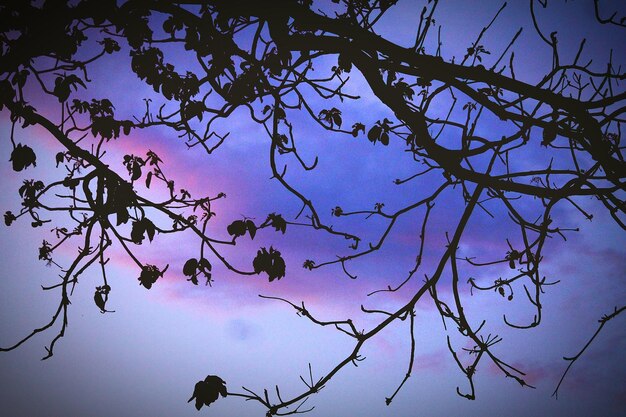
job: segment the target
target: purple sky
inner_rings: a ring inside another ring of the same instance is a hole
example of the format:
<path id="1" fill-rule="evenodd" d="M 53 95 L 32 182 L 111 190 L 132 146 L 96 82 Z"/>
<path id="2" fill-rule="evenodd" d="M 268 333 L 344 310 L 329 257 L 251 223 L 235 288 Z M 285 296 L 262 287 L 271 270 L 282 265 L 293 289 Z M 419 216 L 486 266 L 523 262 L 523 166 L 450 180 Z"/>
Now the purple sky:
<path id="1" fill-rule="evenodd" d="M 306 376 L 310 362 L 315 376 L 322 376 L 351 351 L 353 341 L 335 330 L 314 326 L 286 304 L 258 298 L 259 293 L 303 302 L 321 320 L 353 318 L 357 327 L 369 329 L 381 318 L 360 314 L 359 307 L 394 309 L 404 304 L 419 281 L 400 293 L 366 296 L 372 291 L 400 283 L 414 264 L 423 208 L 403 218 L 381 251 L 347 266 L 359 279 L 350 281 L 337 265 L 308 272 L 300 266 L 306 258 L 320 262 L 351 253 L 343 239 L 334 239 L 307 229 L 290 227 L 286 236 L 265 229 L 254 241 L 242 237 L 235 248 L 225 251 L 234 265 L 249 270 L 257 247 L 274 245 L 287 260 L 287 276 L 272 284 L 263 276 L 237 276 L 215 263 L 213 287 L 194 286 L 180 273 L 184 261 L 197 255 L 199 243 L 187 237 L 158 236 L 154 243 L 136 248 L 143 258 L 171 264 L 169 272 L 149 291 L 137 284 L 138 268 L 116 247 L 112 248 L 109 280 L 113 289 L 108 307 L 117 312 L 103 315 L 93 304 L 93 288 L 101 283 L 96 271 L 86 271 L 74 293 L 66 335 L 57 345 L 53 359 L 39 361 L 54 332 L 40 334 L 16 351 L 0 354 L 0 407 L 10 416 L 197 416 L 241 416 L 265 414 L 260 406 L 234 398 L 222 399 L 199 413 L 187 402 L 195 382 L 212 373 L 223 377 L 230 391 L 241 392 L 242 385 L 259 393 L 278 384 L 285 397 L 303 390 L 299 375 Z M 417 303 L 416 363 L 413 375 L 389 408 L 384 402 L 403 378 L 409 356 L 408 322 L 396 323 L 371 340 L 362 352 L 367 360 L 343 370 L 306 404 L 316 407 L 310 417 L 543 415 L 558 416 L 623 415 L 626 410 L 626 329 L 623 316 L 610 323 L 570 372 L 556 400 L 550 396 L 567 363 L 561 358 L 576 353 L 597 328 L 597 320 L 626 299 L 626 237 L 598 202 L 582 198 L 576 202 L 595 215 L 591 223 L 571 207 L 562 205 L 554 212 L 563 226 L 582 228 L 565 242 L 556 238 L 547 243 L 542 274 L 561 283 L 545 291 L 542 326 L 532 330 L 515 330 L 503 325 L 502 315 L 526 324 L 534 314 L 519 288 L 512 303 L 491 292 L 470 295 L 467 284 L 461 288 L 469 317 L 488 318 L 488 330 L 505 337 L 496 350 L 504 359 L 524 370 L 536 390 L 522 388 L 483 362 L 476 375 L 477 401 L 469 401 L 454 394 L 457 386 L 466 389 L 466 382 L 446 348 L 446 332 L 431 300 Z M 222 128 L 232 133 L 219 151 L 209 156 L 187 146 L 166 129 L 144 130 L 112 142 L 104 161 L 123 175 L 122 156 L 127 153 L 142 155 L 150 148 L 162 157 L 166 173 L 195 195 L 225 193 L 228 197 L 215 203 L 211 234 L 227 238 L 226 225 L 246 215 L 261 223 L 267 214 L 275 211 L 292 220 L 301 207 L 270 175 L 266 134 L 242 112 L 234 114 Z M 347 210 L 371 209 L 377 201 L 392 211 L 433 191 L 439 174 L 397 187 L 392 180 L 413 174 L 416 168 L 400 143 L 375 147 L 365 139 L 327 133 L 296 112 L 289 112 L 306 162 L 319 157 L 318 169 L 304 174 L 289 159 L 289 179 L 312 199 L 324 221 L 375 241 L 385 224 L 377 219 L 333 218 L 330 210 L 338 205 Z M 0 346 L 8 346 L 50 318 L 58 294 L 41 291 L 41 285 L 54 283 L 59 271 L 37 260 L 37 246 L 53 235 L 19 221 L 9 228 L 0 226 Z M 625 62 L 623 32 L 594 24 L 591 4 L 555 2 L 538 16 L 546 34 L 557 29 L 563 56 L 571 59 L 581 38 L 587 36 L 588 55 L 601 71 L 611 47 L 616 62 Z M 484 43 L 496 55 L 520 26 L 526 27 L 515 48 L 517 77 L 535 83 L 546 70 L 551 55 L 531 28 L 527 2 L 514 2 L 486 36 Z M 92 82 L 83 97 L 111 97 L 119 114 L 140 116 L 144 97 L 155 95 L 129 71 L 127 54 L 121 54 L 90 70 Z M 470 42 L 500 6 L 500 2 L 442 2 L 436 20 L 442 27 L 444 57 L 462 56 Z M 37 167 L 15 174 L 8 163 L 0 164 L 0 209 L 18 211 L 17 189 L 25 178 L 55 178 L 54 156 L 61 148 L 39 128 L 19 132 L 21 140 L 37 151 Z M 505 240 L 514 230 L 501 207 L 493 206 L 497 221 L 478 211 L 469 223 L 459 254 L 497 260 L 507 249 Z M 431 273 L 445 248 L 445 232 L 452 232 L 464 206 L 457 193 L 449 192 L 438 202 L 432 216 L 421 275 Z M 364 96 L 360 101 L 341 103 L 316 102 L 320 109 L 340 104 L 346 126 L 358 121 L 369 125 L 388 114 L 355 70 L 348 90 Z M 401 44 L 412 43 L 422 2 L 406 1 L 379 23 L 378 32 Z M 463 274 L 487 282 L 509 272 L 506 265 L 476 270 L 463 265 Z M 0 113 L 0 133 L 7 139 L 11 127 L 6 111 Z M 69 247 L 54 257 L 67 266 L 76 247 Z M 0 159 L 7 161 L 12 150 L 9 140 L 0 141 Z M 543 161 L 550 156 L 537 144 L 529 161 Z M 486 133 L 499 128 L 493 121 L 478 128 Z M 51 114 L 58 114 L 58 107 L 40 107 Z M 442 287 L 441 296 L 448 299 L 451 294 Z M 460 349 L 465 342 L 453 337 Z M 331 71 L 319 64 L 318 72 Z"/>

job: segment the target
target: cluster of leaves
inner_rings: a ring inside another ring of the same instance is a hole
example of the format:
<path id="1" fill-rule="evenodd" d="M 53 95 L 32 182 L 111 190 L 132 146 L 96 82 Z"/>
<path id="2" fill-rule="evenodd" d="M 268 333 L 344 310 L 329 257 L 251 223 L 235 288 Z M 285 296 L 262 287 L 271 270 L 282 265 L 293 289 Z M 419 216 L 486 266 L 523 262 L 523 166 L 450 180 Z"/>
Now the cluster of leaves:
<path id="1" fill-rule="evenodd" d="M 328 110 L 323 110 L 319 113 L 318 118 L 322 121 L 328 124 L 331 129 L 336 125 L 339 129 L 342 124 L 341 111 L 334 107 Z"/>
<path id="2" fill-rule="evenodd" d="M 165 98 L 169 100 L 174 99 L 178 101 L 191 98 L 198 93 L 199 83 L 195 73 L 188 72 L 183 76 L 177 73 L 173 65 L 168 63 L 163 63 L 163 53 L 159 48 L 150 47 L 138 49 L 131 51 L 131 67 L 138 77 L 153 87 L 155 92 L 161 92 Z"/>
<path id="3" fill-rule="evenodd" d="M 38 205 L 37 200 L 37 193 L 43 190 L 45 186 L 43 182 L 39 180 L 24 180 L 22 185 L 18 190 L 20 197 L 23 197 L 22 205 L 27 208 L 32 208 Z"/>
<path id="4" fill-rule="evenodd" d="M 391 121 L 386 118 L 381 121 L 377 121 L 375 125 L 371 127 L 367 134 L 368 140 L 374 144 L 378 141 L 386 146 L 389 144 L 389 134 Z"/>
<path id="5" fill-rule="evenodd" d="M 359 132 L 361 132 L 365 133 L 365 125 L 359 122 L 356 123 L 352 125 L 352 136 L 356 138 L 358 136 Z"/>
<path id="6" fill-rule="evenodd" d="M 167 270 L 170 265 L 166 265 L 166 266 L 162 272 L 156 265 L 146 264 L 148 265 L 143 266 L 140 275 L 138 279 L 141 285 L 147 289 L 151 289 L 152 285 L 156 282 L 158 278 L 162 277 Z"/>
<path id="7" fill-rule="evenodd" d="M 71 93 L 72 87 L 75 91 L 78 90 L 77 84 L 84 88 L 86 88 L 85 84 L 81 78 L 74 74 L 67 75 L 63 74 L 64 75 L 58 75 L 55 80 L 55 86 L 53 91 L 53 95 L 55 95 L 60 103 L 64 103 L 69 97 Z"/>
<path id="8" fill-rule="evenodd" d="M 482 62 L 483 56 L 482 58 L 483 53 L 484 55 L 488 55 L 491 53 L 487 50 L 486 50 L 484 46 L 479 44 L 479 45 L 472 46 L 467 48 L 467 51 L 465 57 L 467 58 L 471 57 L 475 57 L 479 62 Z"/>
<path id="9" fill-rule="evenodd" d="M 202 381 L 198 381 L 195 385 L 193 393 L 188 402 L 195 400 L 195 406 L 198 411 L 204 406 L 209 406 L 218 399 L 220 395 L 225 398 L 228 395 L 225 383 L 220 377 L 213 375 L 209 375 Z"/>
<path id="10" fill-rule="evenodd" d="M 114 107 L 110 100 L 105 98 L 100 100 L 93 99 L 89 102 L 76 99 L 72 100 L 71 110 L 78 112 L 78 114 L 83 114 L 88 113 L 91 121 L 91 132 L 94 137 L 99 136 L 107 140 L 120 138 L 121 133 L 128 136 L 135 125 L 131 120 L 117 120 L 114 116 Z"/>
<path id="11" fill-rule="evenodd" d="M 11 226 L 11 224 L 18 218 L 10 211 L 6 211 L 4 214 L 4 222 L 6 226 Z"/>
<path id="12" fill-rule="evenodd" d="M 509 261 L 509 266 L 511 269 L 515 269 L 515 261 L 520 259 L 522 254 L 518 251 L 513 249 L 512 250 L 507 252 L 505 259 Z"/>
<path id="13" fill-rule="evenodd" d="M 267 273 L 270 282 L 274 281 L 274 279 L 280 280 L 279 279 L 285 276 L 286 265 L 284 260 L 282 257 L 280 252 L 272 247 L 270 247 L 269 251 L 263 247 L 258 251 L 256 256 L 253 261 L 253 269 L 256 274 L 263 272 Z"/>
<path id="14" fill-rule="evenodd" d="M 183 274 L 189 277 L 187 280 L 192 282 L 194 285 L 198 285 L 198 275 L 203 274 L 206 279 L 206 285 L 209 285 L 211 281 L 211 275 L 212 265 L 206 258 L 202 257 L 199 260 L 195 258 L 191 258 L 186 261 L 183 267 Z"/>
<path id="15" fill-rule="evenodd" d="M 270 214 L 269 214 L 265 222 L 265 224 L 267 224 L 275 229 L 275 231 L 279 231 L 283 233 L 283 235 L 286 231 L 287 223 L 283 217 L 280 214 L 272 213 Z"/>
<path id="16" fill-rule="evenodd" d="M 39 260 L 43 260 L 48 262 L 51 261 L 52 245 L 51 247 L 50 243 L 45 240 L 43 240 L 42 245 L 38 248 L 39 253 L 38 258 Z"/>
<path id="17" fill-rule="evenodd" d="M 264 95 L 268 87 L 264 81 L 261 69 L 257 67 L 246 67 L 242 73 L 240 74 L 230 82 L 225 82 L 222 87 L 225 97 L 230 103 L 237 104 L 243 104 L 253 101 L 256 97 Z"/>
<path id="18" fill-rule="evenodd" d="M 150 188 L 151 183 L 153 175 L 158 175 L 162 172 L 158 164 L 163 162 L 157 154 L 150 149 L 146 154 L 146 161 L 141 160 L 140 159 L 139 164 L 143 161 L 143 165 L 139 166 L 139 176 L 137 179 L 141 176 L 141 167 L 146 164 L 153 169 L 147 173 L 145 180 L 145 184 L 146 188 Z M 173 189 L 173 183 L 168 182 L 167 184 L 170 189 Z M 183 193 L 183 199 L 185 195 L 189 195 L 185 190 L 181 190 L 181 193 Z M 132 176 L 136 176 L 135 169 L 133 166 L 132 171 Z"/>
<path id="19" fill-rule="evenodd" d="M 86 3 L 96 3 L 94 2 L 86 2 L 75 8 L 65 2 L 55 1 L 44 2 L 40 7 L 36 7 L 28 2 L 8 2 L 12 7 L 0 7 L 0 19 L 3 23 L 3 31 L 20 30 L 23 23 L 28 21 L 29 29 L 16 38 L 10 38 L 5 41 L 8 47 L 3 49 L 1 54 L 3 71 L 15 71 L 21 66 L 26 68 L 33 57 L 44 55 L 64 60 L 70 60 L 86 38 L 83 32 L 75 26 L 71 24 L 74 17 L 86 16 L 91 12 Z"/>
<path id="20" fill-rule="evenodd" d="M 133 221 L 130 236 L 132 241 L 136 244 L 141 244 L 145 238 L 146 234 L 150 242 L 152 242 L 154 238 L 156 230 L 156 227 L 153 222 L 146 217 L 141 218 L 143 219 L 137 221 Z"/>
<path id="21" fill-rule="evenodd" d="M 510 293 L 507 298 L 508 302 L 513 300 L 513 291 L 511 286 L 510 283 L 502 279 L 499 278 L 494 281 L 494 290 L 498 292 L 500 296 L 505 297 L 506 293 L 505 286 L 509 289 Z"/>
<path id="22" fill-rule="evenodd" d="M 229 225 L 227 227 L 227 232 L 235 239 L 239 237 L 244 236 L 247 231 L 253 240 L 257 231 L 257 227 L 253 221 L 249 219 L 246 220 L 238 220 L 234 221 Z"/>
<path id="23" fill-rule="evenodd" d="M 147 163 L 144 159 L 138 156 L 132 154 L 128 154 L 123 156 L 123 163 L 127 170 L 131 178 L 131 181 L 136 181 L 141 177 L 142 173 L 142 167 Z"/>
<path id="24" fill-rule="evenodd" d="M 10 161 L 12 163 L 12 167 L 14 171 L 21 171 L 31 165 L 36 166 L 36 155 L 32 148 L 26 145 L 22 145 L 21 143 L 18 143 L 13 150 L 11 154 Z"/>
<path id="25" fill-rule="evenodd" d="M 107 201 L 105 202 L 106 214 L 116 214 L 116 226 L 127 223 L 130 217 L 129 214 L 128 209 L 136 205 L 136 195 L 130 183 L 117 178 L 106 178 L 105 185 L 107 192 Z"/>

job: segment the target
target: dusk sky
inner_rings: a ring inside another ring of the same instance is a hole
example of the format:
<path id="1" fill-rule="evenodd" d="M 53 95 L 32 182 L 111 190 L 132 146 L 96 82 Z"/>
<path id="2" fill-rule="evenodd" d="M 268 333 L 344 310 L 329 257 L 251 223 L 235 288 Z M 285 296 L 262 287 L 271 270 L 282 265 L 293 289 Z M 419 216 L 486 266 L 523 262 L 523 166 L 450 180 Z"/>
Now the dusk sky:
<path id="1" fill-rule="evenodd" d="M 39 334 L 14 351 L 0 353 L 0 415 L 12 416 L 203 416 L 226 417 L 263 416 L 266 411 L 259 404 L 234 397 L 222 398 L 198 412 L 188 401 L 195 383 L 211 373 L 226 381 L 229 392 L 243 392 L 242 387 L 275 395 L 276 384 L 285 398 L 302 392 L 311 367 L 314 379 L 323 376 L 352 351 L 354 341 L 334 328 L 316 326 L 284 302 L 259 298 L 259 294 L 302 303 L 319 320 L 353 320 L 358 329 L 372 329 L 382 317 L 362 313 L 360 307 L 393 311 L 406 303 L 437 264 L 465 206 L 459 192 L 446 189 L 432 211 L 422 265 L 408 287 L 396 293 L 366 294 L 401 283 L 415 263 L 424 208 L 405 215 L 393 230 L 380 251 L 345 265 L 356 280 L 344 275 L 340 263 L 311 271 L 301 268 L 307 258 L 320 263 L 353 253 L 345 239 L 289 224 L 286 235 L 264 228 L 252 241 L 247 235 L 222 252 L 234 266 L 249 271 L 259 246 L 278 248 L 287 262 L 286 277 L 270 283 L 265 275 L 235 275 L 213 258 L 213 286 L 192 285 L 181 272 L 186 259 L 198 256 L 199 241 L 190 234 L 161 235 L 134 248 L 144 261 L 170 267 L 149 291 L 138 284 L 139 270 L 118 245 L 109 249 L 108 279 L 112 289 L 106 308 L 116 312 L 102 315 L 93 302 L 93 288 L 101 284 L 98 267 L 82 274 L 71 298 L 68 329 L 49 360 L 40 361 L 59 326 Z M 551 395 L 568 363 L 562 357 L 576 354 L 597 329 L 598 319 L 626 301 L 626 236 L 599 201 L 580 197 L 575 203 L 593 215 L 591 222 L 571 205 L 559 204 L 552 215 L 561 226 L 581 230 L 547 240 L 541 274 L 560 284 L 544 288 L 541 326 L 523 331 L 506 326 L 503 315 L 515 323 L 531 323 L 535 312 L 520 286 L 511 302 L 492 291 L 470 293 L 469 283 L 460 285 L 466 313 L 477 324 L 486 318 L 488 332 L 504 338 L 493 350 L 527 374 L 526 380 L 537 389 L 523 387 L 483 360 L 475 372 L 476 401 L 459 397 L 455 390 L 468 391 L 467 381 L 447 349 L 446 334 L 459 348 L 470 347 L 449 324 L 447 331 L 430 297 L 416 304 L 415 365 L 411 377 L 388 407 L 385 402 L 405 376 L 410 350 L 408 321 L 397 321 L 368 342 L 361 352 L 366 360 L 343 368 L 319 393 L 310 397 L 303 408 L 315 406 L 309 417 L 570 416 L 626 416 L 626 322 L 623 314 L 610 322 L 569 372 L 555 400 Z M 293 222 L 302 205 L 274 179 L 269 164 L 269 139 L 261 126 L 252 122 L 247 111 L 239 110 L 216 128 L 231 135 L 213 155 L 187 146 L 172 130 L 161 128 L 138 130 L 108 143 L 103 161 L 125 178 L 124 154 L 144 155 L 150 149 L 162 157 L 164 173 L 195 196 L 227 194 L 211 206 L 217 217 L 208 224 L 211 235 L 228 241 L 227 225 L 246 216 L 260 225 L 272 211 Z M 381 201 L 390 213 L 433 193 L 441 181 L 440 171 L 400 186 L 393 183 L 422 169 L 405 150 L 403 141 L 372 145 L 363 133 L 358 138 L 327 132 L 302 112 L 288 110 L 304 162 L 320 161 L 314 171 L 305 172 L 290 155 L 278 160 L 291 182 L 315 204 L 324 223 L 363 236 L 363 245 L 376 242 L 387 223 L 373 216 L 333 217 L 330 211 L 338 205 L 346 211 L 370 210 Z M 54 241 L 51 224 L 33 230 L 25 217 L 9 227 L 0 226 L 0 348 L 10 346 L 49 320 L 58 304 L 58 293 L 40 288 L 57 282 L 61 270 L 36 258 L 43 239 Z M 536 6 L 543 33 L 557 32 L 563 61 L 572 59 L 583 36 L 588 38 L 582 61 L 593 59 L 592 68 L 603 71 L 612 48 L 614 67 L 626 63 L 626 30 L 595 22 L 592 1 L 550 1 L 547 9 Z M 517 78 L 534 85 L 549 70 L 552 54 L 533 29 L 527 1 L 512 1 L 483 39 L 488 67 L 521 26 L 524 30 L 514 46 Z M 25 179 L 36 178 L 46 182 L 63 177 L 53 158 L 62 147 L 39 126 L 18 131 L 17 137 L 37 152 L 37 166 L 15 173 L 11 168 L 10 119 L 6 109 L 0 113 L 0 211 L 20 211 L 18 189 Z M 143 116 L 144 97 L 163 101 L 131 71 L 127 48 L 90 67 L 88 88 L 73 93 L 71 98 L 110 98 L 121 117 Z M 441 1 L 435 17 L 441 28 L 443 58 L 461 60 L 468 46 L 501 6 L 501 1 Z M 501 258 L 508 249 L 506 239 L 519 234 L 501 205 L 488 206 L 495 218 L 476 210 L 461 240 L 459 255 L 486 261 Z M 313 101 L 317 111 L 339 106 L 346 127 L 360 121 L 367 126 L 392 114 L 375 96 L 355 69 L 345 91 L 362 97 L 354 101 Z M 412 44 L 424 1 L 402 0 L 376 26 L 377 33 L 403 46 Z M 515 165 L 544 167 L 557 154 L 540 145 L 541 132 Z M 462 276 L 487 285 L 510 271 L 505 263 L 478 269 L 463 264 Z M 59 116 L 59 102 L 38 96 L 36 85 L 30 85 L 33 106 L 55 121 Z M 477 132 L 496 137 L 511 132 L 486 116 Z M 67 267 L 77 252 L 76 242 L 55 252 L 55 262 Z M 178 69 L 195 68 L 183 51 L 168 51 L 167 57 Z M 330 75 L 335 56 L 317 61 L 315 76 Z M 432 107 L 431 117 L 445 117 L 446 102 Z M 532 211 L 538 203 L 527 195 L 519 210 Z M 168 194 L 156 186 L 149 191 L 155 200 Z M 71 228 L 67 218 L 45 215 Z M 451 291 L 441 287 L 441 296 L 449 300 Z M 437 41 L 433 30 L 426 51 Z M 140 180 L 135 189 L 147 192 Z"/>

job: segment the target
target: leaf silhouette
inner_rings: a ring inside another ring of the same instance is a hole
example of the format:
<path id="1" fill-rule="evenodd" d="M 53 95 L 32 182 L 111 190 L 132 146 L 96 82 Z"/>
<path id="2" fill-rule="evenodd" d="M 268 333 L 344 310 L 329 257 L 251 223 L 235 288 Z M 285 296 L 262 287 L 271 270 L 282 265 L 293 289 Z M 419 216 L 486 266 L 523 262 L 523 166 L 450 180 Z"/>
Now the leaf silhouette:
<path id="1" fill-rule="evenodd" d="M 267 220 L 265 221 L 270 223 L 268 224 L 276 230 L 276 231 L 280 231 L 284 234 L 286 231 L 287 224 L 283 217 L 280 214 L 272 213 L 270 215 L 269 213 Z"/>
<path id="2" fill-rule="evenodd" d="M 352 127 L 352 134 L 355 139 L 358 135 L 359 131 L 362 131 L 364 134 L 365 132 L 365 125 L 364 125 L 361 123 L 354 123 Z"/>
<path id="3" fill-rule="evenodd" d="M 113 312 L 115 311 L 106 310 L 106 304 L 108 300 L 108 295 L 110 291 L 110 286 L 105 284 L 106 285 L 96 287 L 94 294 L 94 301 L 97 307 L 100 309 L 101 313 Z"/>
<path id="4" fill-rule="evenodd" d="M 379 140 L 383 145 L 387 146 L 389 143 L 389 135 L 388 133 L 391 129 L 389 125 L 391 122 L 386 118 L 382 121 L 378 121 L 368 132 L 368 139 L 374 144 Z"/>
<path id="5" fill-rule="evenodd" d="M 101 292 L 97 291 L 94 294 L 94 300 L 97 307 L 103 312 L 105 311 L 105 303 Z"/>
<path id="6" fill-rule="evenodd" d="M 193 258 L 187 260 L 183 267 L 183 274 L 187 276 L 191 276 L 194 275 L 198 265 L 198 263 L 197 259 Z"/>
<path id="7" fill-rule="evenodd" d="M 245 235 L 245 234 L 247 227 L 245 222 L 241 220 L 237 220 L 233 222 L 228 226 L 227 227 L 227 232 L 232 236 L 235 238 Z"/>
<path id="8" fill-rule="evenodd" d="M 251 220 L 247 220 L 245 223 L 247 229 L 250 235 L 251 239 L 255 239 L 254 238 L 256 234 L 257 228 L 253 221 Z"/>
<path id="9" fill-rule="evenodd" d="M 6 226 L 10 226 L 15 220 L 17 220 L 16 216 L 10 211 L 6 211 L 4 215 L 4 221 Z"/>
<path id="10" fill-rule="evenodd" d="M 57 168 L 59 165 L 59 164 L 63 163 L 65 155 L 64 152 L 58 152 L 55 157 L 56 165 Z"/>
<path id="11" fill-rule="evenodd" d="M 153 222 L 146 217 L 145 216 L 142 220 L 142 221 L 144 225 L 145 231 L 147 235 L 150 242 L 152 242 L 154 238 L 156 230 L 156 228 Z"/>
<path id="12" fill-rule="evenodd" d="M 166 271 L 168 269 L 169 265 L 166 266 L 163 271 L 160 271 L 159 268 L 154 265 L 145 265 L 142 270 L 138 279 L 140 281 L 140 285 L 144 286 L 147 289 L 151 289 L 152 285 L 156 282 L 158 278 L 162 277 Z"/>
<path id="13" fill-rule="evenodd" d="M 285 276 L 286 266 L 280 252 L 271 247 L 267 252 L 266 248 L 262 248 L 257 252 L 257 256 L 253 259 L 253 266 L 255 273 L 259 274 L 263 272 L 267 273 L 270 282 L 277 280 Z"/>
<path id="14" fill-rule="evenodd" d="M 135 221 L 132 223 L 131 236 L 132 241 L 137 244 L 141 244 L 145 238 L 144 234 L 146 234 L 151 242 L 155 236 L 156 228 L 153 222 L 145 217 L 139 221 Z"/>
<path id="15" fill-rule="evenodd" d="M 21 171 L 31 165 L 36 166 L 36 155 L 33 150 L 29 146 L 18 143 L 11 153 L 10 161 L 12 162 L 12 167 L 14 171 Z"/>
<path id="16" fill-rule="evenodd" d="M 77 91 L 77 85 L 79 85 L 86 89 L 86 86 L 80 78 L 74 74 L 67 75 L 69 76 L 61 75 L 57 76 L 55 80 L 55 85 L 53 93 L 58 99 L 60 103 L 64 102 L 68 99 L 71 92 L 72 87 Z"/>
<path id="17" fill-rule="evenodd" d="M 374 125 L 368 132 L 367 136 L 370 141 L 374 143 L 379 139 L 382 130 L 380 126 L 376 125 Z"/>
<path id="18" fill-rule="evenodd" d="M 132 224 L 131 234 L 130 236 L 132 241 L 137 244 L 141 244 L 144 238 L 145 226 L 143 222 L 141 221 L 134 221 Z"/>
<path id="19" fill-rule="evenodd" d="M 251 239 L 254 239 L 257 231 L 257 227 L 253 221 L 248 219 L 249 220 L 237 220 L 231 223 L 227 228 L 227 232 L 235 239 L 244 235 L 248 231 Z"/>
<path id="20" fill-rule="evenodd" d="M 212 275 L 211 270 L 212 272 L 212 266 L 210 262 L 205 258 L 201 258 L 199 262 L 198 263 L 198 270 L 204 274 L 206 278 L 206 285 L 210 284 Z"/>
<path id="21" fill-rule="evenodd" d="M 201 409 L 203 405 L 209 406 L 219 398 L 219 396 L 226 397 L 227 395 L 226 383 L 220 377 L 213 375 L 209 375 L 202 381 L 200 381 L 195 384 L 194 390 L 192 395 L 188 402 L 195 400 L 195 406 L 197 410 Z"/>
<path id="22" fill-rule="evenodd" d="M 188 280 L 192 282 L 194 285 L 198 285 L 197 272 L 198 263 L 197 259 L 193 258 L 192 258 L 188 260 L 187 260 L 183 267 L 183 274 L 190 277 Z"/>

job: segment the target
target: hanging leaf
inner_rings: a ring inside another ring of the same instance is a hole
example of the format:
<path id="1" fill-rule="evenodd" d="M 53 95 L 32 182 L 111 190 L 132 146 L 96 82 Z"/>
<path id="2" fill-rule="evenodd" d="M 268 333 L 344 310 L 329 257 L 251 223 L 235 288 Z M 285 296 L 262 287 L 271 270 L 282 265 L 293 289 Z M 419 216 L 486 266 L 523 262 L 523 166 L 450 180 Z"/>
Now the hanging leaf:
<path id="1" fill-rule="evenodd" d="M 341 127 L 342 121 L 341 115 L 341 111 L 334 107 L 328 110 L 323 110 L 318 114 L 318 118 L 322 121 L 326 123 L 332 128 L 336 125 L 337 127 Z"/>
<path id="2" fill-rule="evenodd" d="M 227 231 L 229 234 L 235 238 L 245 235 L 246 229 L 247 227 L 244 221 L 240 220 L 237 220 L 233 222 L 228 226 L 227 227 Z"/>
<path id="3" fill-rule="evenodd" d="M 59 165 L 59 164 L 63 163 L 65 155 L 64 152 L 58 152 L 55 157 L 56 165 L 57 168 Z"/>
<path id="4" fill-rule="evenodd" d="M 144 238 L 145 226 L 143 222 L 141 221 L 133 221 L 132 226 L 130 237 L 134 244 L 140 244 L 142 243 Z"/>
<path id="5" fill-rule="evenodd" d="M 144 233 L 146 233 L 151 243 L 153 241 L 156 231 L 156 227 L 153 222 L 146 217 L 145 216 L 142 220 L 133 222 L 131 232 L 131 240 L 137 244 L 141 244 L 145 238 Z"/>
<path id="6" fill-rule="evenodd" d="M 101 313 L 115 313 L 115 311 L 109 310 L 106 309 L 106 304 L 109 299 L 109 293 L 112 288 L 105 284 L 100 287 L 96 287 L 96 290 L 93 295 L 93 300 L 98 308 L 99 308 Z"/>
<path id="7" fill-rule="evenodd" d="M 36 166 L 36 155 L 33 150 L 33 149 L 26 145 L 22 145 L 21 143 L 18 143 L 12 152 L 9 161 L 11 161 L 13 170 L 18 172 L 23 170 L 31 165 Z"/>
<path id="8" fill-rule="evenodd" d="M 268 217 L 265 223 L 269 223 L 270 226 L 275 228 L 276 231 L 280 231 L 284 234 L 286 231 L 287 224 L 286 222 L 280 214 L 272 213 L 268 215 Z"/>
<path id="9" fill-rule="evenodd" d="M 94 295 L 94 301 L 96 305 L 100 310 L 103 313 L 107 312 L 106 311 L 105 304 L 106 304 L 105 300 L 103 297 L 103 292 L 97 288 L 95 292 Z"/>
<path id="10" fill-rule="evenodd" d="M 187 401 L 190 402 L 195 399 L 195 406 L 197 410 L 201 409 L 203 405 L 209 406 L 219 398 L 219 396 L 226 397 L 227 395 L 226 383 L 220 377 L 213 375 L 208 375 L 204 381 L 198 381 L 195 385 L 192 397 Z"/>
<path id="11" fill-rule="evenodd" d="M 367 135 L 369 140 L 374 144 L 379 141 L 386 146 L 389 144 L 389 133 L 388 133 L 391 129 L 390 125 L 391 121 L 386 118 L 381 121 L 377 121 L 375 125 L 370 128 Z"/>
<path id="12" fill-rule="evenodd" d="M 367 136 L 370 141 L 374 143 L 379 139 L 382 130 L 380 126 L 376 125 L 374 125 L 368 132 Z"/>
<path id="13" fill-rule="evenodd" d="M 256 274 L 260 274 L 263 271 L 267 270 L 271 266 L 271 262 L 269 256 L 269 254 L 265 248 L 261 248 L 257 253 L 257 255 L 253 261 L 253 268 Z"/>
<path id="14" fill-rule="evenodd" d="M 258 251 L 256 256 L 253 261 L 253 266 L 255 273 L 259 274 L 262 272 L 266 272 L 271 283 L 274 279 L 279 279 L 285 276 L 286 266 L 280 252 L 270 247 L 269 253 L 265 248 L 262 248 Z"/>
<path id="15" fill-rule="evenodd" d="M 17 218 L 11 211 L 6 211 L 4 215 L 4 221 L 6 226 L 10 226 Z"/>
<path id="16" fill-rule="evenodd" d="M 145 217 L 141 220 L 144 225 L 145 231 L 147 235 L 150 242 L 152 242 L 154 238 L 156 230 L 156 227 L 152 221 Z"/>
<path id="17" fill-rule="evenodd" d="M 77 90 L 77 85 L 79 85 L 86 89 L 86 86 L 82 79 L 74 74 L 69 74 L 71 75 L 65 76 L 58 75 L 55 81 L 55 86 L 53 91 L 53 95 L 55 95 L 60 103 L 64 102 L 68 99 L 71 92 L 72 87 Z"/>
<path id="18" fill-rule="evenodd" d="M 352 134 L 355 139 L 358 135 L 359 131 L 363 131 L 361 132 L 365 133 L 365 125 L 361 124 L 363 123 L 358 123 L 353 124 L 352 129 Z"/>
<path id="19" fill-rule="evenodd" d="M 158 278 L 162 277 L 170 265 L 166 265 L 163 271 L 160 271 L 159 268 L 154 265 L 147 265 L 142 268 L 141 274 L 138 279 L 140 281 L 140 285 L 144 286 L 147 289 L 151 289 L 152 285 L 156 282 Z"/>
<path id="20" fill-rule="evenodd" d="M 138 180 L 141 176 L 142 173 L 141 168 L 138 164 L 134 164 L 133 163 L 131 180 L 134 181 Z"/>
<path id="21" fill-rule="evenodd" d="M 206 284 L 204 285 L 209 285 L 211 281 L 212 273 L 211 274 L 212 268 L 212 266 L 208 260 L 204 258 L 201 258 L 198 264 L 198 270 L 204 274 L 206 279 Z"/>
<path id="22" fill-rule="evenodd" d="M 187 276 L 191 276 L 195 274 L 198 264 L 198 263 L 197 259 L 193 258 L 187 260 L 183 267 L 183 274 Z"/>
<path id="23" fill-rule="evenodd" d="M 256 234 L 257 228 L 253 221 L 252 220 L 248 220 L 245 222 L 246 226 L 246 227 L 250 235 L 251 239 L 255 239 L 254 238 Z"/>

